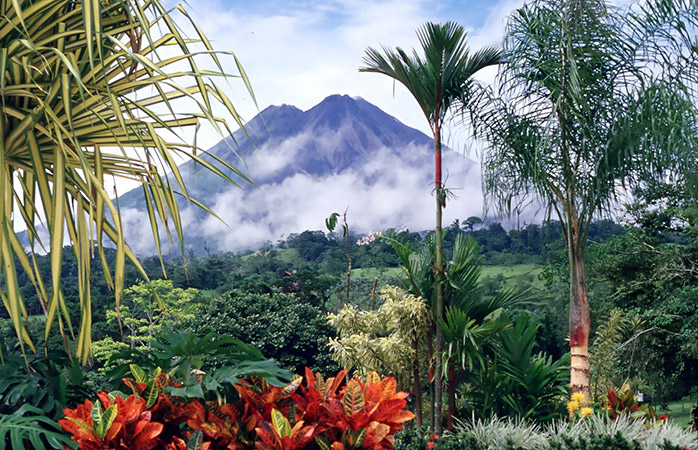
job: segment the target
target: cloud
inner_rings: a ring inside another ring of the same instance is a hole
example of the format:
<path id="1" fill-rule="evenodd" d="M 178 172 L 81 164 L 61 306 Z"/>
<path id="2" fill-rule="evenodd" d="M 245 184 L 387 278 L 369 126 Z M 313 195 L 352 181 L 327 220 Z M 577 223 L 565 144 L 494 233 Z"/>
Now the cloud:
<path id="1" fill-rule="evenodd" d="M 431 194 L 433 179 L 432 167 L 408 150 L 403 157 L 388 149 L 381 149 L 360 166 L 336 175 L 319 177 L 303 173 L 297 173 L 277 183 L 262 186 L 257 190 L 230 189 L 216 198 L 212 209 L 226 222 L 227 226 L 211 216 L 198 223 L 185 223 L 185 229 L 196 229 L 198 237 L 205 239 L 211 248 L 236 251 L 257 248 L 266 241 L 274 242 L 283 236 L 307 230 L 324 229 L 324 220 L 333 212 L 348 211 L 348 218 L 351 229 L 360 233 L 396 227 L 407 227 L 416 231 L 434 228 L 434 198 Z M 449 175 L 459 199 L 449 202 L 443 221 L 447 225 L 457 217 L 462 220 L 472 215 L 480 215 L 482 207 L 478 166 L 458 155 L 449 152 Z M 415 162 L 422 163 L 415 167 Z"/>
<path id="2" fill-rule="evenodd" d="M 333 175 L 315 176 L 301 171 L 273 183 L 260 185 L 259 189 L 230 187 L 215 198 L 205 199 L 207 204 L 225 223 L 211 216 L 203 216 L 197 207 L 188 205 L 182 209 L 181 215 L 186 236 L 197 240 L 185 241 L 185 246 L 199 245 L 203 241 L 214 251 L 239 251 L 258 248 L 267 241 L 275 242 L 283 237 L 306 230 L 324 230 L 324 220 L 333 212 L 347 211 L 349 224 L 353 232 L 361 233 L 392 228 L 408 228 L 412 230 L 426 230 L 434 228 L 433 163 L 431 155 L 423 148 L 407 148 L 399 154 L 389 148 L 381 148 L 361 163 L 352 168 Z M 444 214 L 444 225 L 482 213 L 479 166 L 451 151 L 444 154 L 448 177 L 448 185 L 459 198 L 449 201 Z M 125 208 L 122 212 L 129 244 L 139 255 L 154 254 L 155 249 L 145 213 Z M 274 153 L 275 167 L 285 167 L 292 163 L 298 149 L 290 148 L 293 141 L 300 146 L 304 139 L 285 141 L 289 151 Z M 261 147 L 257 153 L 260 159 L 271 159 L 271 152 L 263 156 Z M 163 248 L 171 247 L 164 242 Z"/>

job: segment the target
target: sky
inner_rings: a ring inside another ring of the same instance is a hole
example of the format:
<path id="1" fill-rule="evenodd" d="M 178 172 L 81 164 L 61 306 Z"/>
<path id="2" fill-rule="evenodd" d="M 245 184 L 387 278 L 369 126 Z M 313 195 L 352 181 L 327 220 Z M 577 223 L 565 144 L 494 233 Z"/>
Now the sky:
<path id="1" fill-rule="evenodd" d="M 515 9 L 523 5 L 523 0 L 455 1 L 390 0 L 386 1 L 350 0 L 256 0 L 200 0 L 187 6 L 192 18 L 205 33 L 215 49 L 234 52 L 251 81 L 256 103 L 239 80 L 231 80 L 225 90 L 243 119 L 248 120 L 268 106 L 288 104 L 307 111 L 329 95 L 338 94 L 361 97 L 407 125 L 431 135 L 427 122 L 416 102 L 405 88 L 383 75 L 358 72 L 366 47 L 401 47 L 409 51 L 419 46 L 415 30 L 426 22 L 456 21 L 468 31 L 468 43 L 472 50 L 499 45 L 503 35 L 506 17 Z M 379 149 L 372 161 L 338 176 L 319 178 L 300 174 L 250 194 L 235 188 L 215 198 L 201 199 L 225 221 L 225 225 L 213 218 L 202 222 L 185 209 L 182 213 L 185 229 L 193 229 L 219 250 L 246 250 L 309 229 L 324 229 L 324 219 L 334 212 L 347 211 L 352 230 L 362 233 L 396 227 L 417 230 L 431 229 L 434 225 L 433 168 L 426 165 L 410 166 Z M 458 195 L 444 211 L 444 224 L 448 226 L 453 220 L 484 215 L 479 166 L 456 156 L 445 169 L 447 184 Z M 121 211 L 129 243 L 140 253 L 153 253 L 153 243 L 142 212 Z M 465 154 L 468 138 L 448 129 L 444 134 L 445 144 Z M 204 125 L 197 136 L 199 147 L 212 148 L 222 137 Z M 496 68 L 481 72 L 481 80 L 490 82 L 495 78 Z M 231 73 L 237 70 L 229 57 L 226 71 Z M 371 173 L 382 173 L 377 182 L 371 177 Z M 252 220 L 251 216 L 265 218 Z"/>
<path id="2" fill-rule="evenodd" d="M 362 97 L 408 125 L 430 134 L 427 121 L 406 89 L 383 75 L 358 72 L 366 48 L 384 46 L 392 48 L 399 46 L 407 50 L 418 47 L 415 30 L 426 21 L 440 22 L 456 21 L 467 29 L 469 46 L 475 50 L 487 45 L 498 45 L 503 35 L 506 17 L 516 8 L 523 5 L 523 0 L 453 1 L 392 0 L 388 1 L 354 0 L 287 0 L 201 0 L 190 4 L 188 9 L 196 22 L 204 31 L 216 49 L 233 51 L 242 64 L 251 81 L 256 99 L 256 105 L 240 83 L 231 82 L 229 92 L 231 99 L 244 118 L 248 120 L 269 105 L 291 104 L 305 111 L 329 95 L 342 94 Z M 199 141 L 205 149 L 219 141 L 215 133 L 203 131 L 199 135 Z M 495 69 L 490 69 L 480 76 L 486 80 L 494 79 Z"/>

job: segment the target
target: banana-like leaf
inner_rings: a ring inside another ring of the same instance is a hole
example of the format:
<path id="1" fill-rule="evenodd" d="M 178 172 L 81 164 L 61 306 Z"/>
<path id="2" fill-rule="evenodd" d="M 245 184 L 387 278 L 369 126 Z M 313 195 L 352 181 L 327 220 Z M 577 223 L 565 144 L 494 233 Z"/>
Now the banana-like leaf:
<path id="1" fill-rule="evenodd" d="M 25 404 L 12 414 L 3 415 L 0 419 L 0 446 L 4 447 L 8 441 L 13 449 L 31 448 L 36 450 L 57 449 L 77 449 L 77 444 L 70 439 L 56 422 L 45 416 L 42 410 Z"/>

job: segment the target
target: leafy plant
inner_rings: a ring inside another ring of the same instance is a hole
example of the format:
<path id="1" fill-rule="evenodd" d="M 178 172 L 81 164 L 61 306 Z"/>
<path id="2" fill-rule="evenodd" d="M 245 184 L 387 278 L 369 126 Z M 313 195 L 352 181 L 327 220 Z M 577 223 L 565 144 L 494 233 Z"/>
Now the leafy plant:
<path id="1" fill-rule="evenodd" d="M 427 450 L 427 436 L 430 434 L 428 428 L 424 426 L 423 427 L 411 426 L 412 427 L 407 427 L 395 434 L 395 440 L 393 450 Z"/>
<path id="2" fill-rule="evenodd" d="M 521 419 L 530 419 L 540 421 L 548 421 L 558 416 L 567 391 L 566 385 L 567 357 L 556 360 L 542 352 L 534 353 L 535 339 L 540 324 L 523 315 L 518 317 L 513 327 L 500 331 L 496 338 L 492 354 L 484 363 L 461 387 L 461 392 L 471 408 L 481 417 L 486 417 L 491 414 L 502 416 L 515 416 Z"/>
<path id="3" fill-rule="evenodd" d="M 180 157 L 191 160 L 231 183 L 233 173 L 246 178 L 227 162 L 217 157 L 215 164 L 197 154 L 200 149 L 179 134 L 181 128 L 194 130 L 203 118 L 221 135 L 230 133 L 230 128 L 215 106 L 236 123 L 243 125 L 234 107 L 215 80 L 236 76 L 223 71 L 223 52 L 214 52 L 207 39 L 182 7 L 170 8 L 160 1 L 122 0 L 2 0 L 3 26 L 0 30 L 0 46 L 3 50 L 3 116 L 0 131 L 1 150 L 0 175 L 4 211 L 0 216 L 0 242 L 4 284 L 2 299 L 22 347 L 35 348 L 25 325 L 28 309 L 19 286 L 22 270 L 32 283 L 46 316 L 45 339 L 57 323 L 67 339 L 72 334 L 71 313 L 82 313 L 75 342 L 77 356 L 86 363 L 91 353 L 91 262 L 95 253 L 101 261 L 106 284 L 113 287 L 117 310 L 123 293 L 127 259 L 145 276 L 145 271 L 125 242 L 119 207 L 103 181 L 112 177 L 134 180 L 142 184 L 154 240 L 160 256 L 160 234 L 176 235 L 183 254 L 182 225 L 176 193 L 191 200 L 177 165 Z M 78 274 L 77 303 L 67 303 L 61 278 L 64 244 L 72 243 Z M 50 254 L 51 278 L 46 282 L 38 268 L 34 249 L 46 249 Z M 27 255 L 14 228 L 17 220 L 26 225 L 32 254 Z M 112 271 L 106 260 L 105 239 L 114 243 L 117 257 Z M 248 80 L 234 55 L 227 53 L 249 93 L 253 93 Z M 193 38 L 181 33 L 182 21 L 197 31 Z M 40 236 L 39 223 L 45 224 L 49 239 Z"/>
<path id="4" fill-rule="evenodd" d="M 183 384 L 175 381 L 167 374 L 157 370 L 151 376 L 138 366 L 131 365 L 132 377 L 123 381 L 134 392 L 127 397 L 119 392 L 98 394 L 98 402 L 93 404 L 89 399 L 74 409 L 65 409 L 66 418 L 59 422 L 64 429 L 72 434 L 80 449 L 123 448 L 183 450 L 191 445 L 206 449 L 255 447 L 260 450 L 295 450 L 309 446 L 338 450 L 367 449 L 380 450 L 392 448 L 393 434 L 402 428 L 401 424 L 413 418 L 413 414 L 404 410 L 408 393 L 396 392 L 395 378 L 381 378 L 375 373 L 368 374 L 365 382 L 353 377 L 341 390 L 347 371 L 326 380 L 306 368 L 307 386 L 298 391 L 304 379 L 299 376 L 286 386 L 276 386 L 259 377 L 236 380 L 234 387 L 238 394 L 235 402 L 221 396 L 217 401 L 204 401 L 184 395 Z"/>
<path id="5" fill-rule="evenodd" d="M 322 450 L 347 450 L 360 448 L 389 449 L 393 447 L 394 433 L 403 428 L 401 424 L 414 418 L 414 414 L 404 410 L 408 393 L 396 392 L 397 382 L 391 377 L 381 379 L 375 371 L 368 374 L 363 382 L 356 377 L 349 380 L 344 389 L 338 393 L 337 390 L 347 371 L 342 371 L 335 377 L 324 380 L 320 374 L 314 374 L 306 368 L 306 386 L 303 390 L 304 398 L 299 395 L 294 396 L 294 400 L 298 400 L 299 409 L 304 410 L 306 423 L 319 423 L 319 431 L 316 441 Z"/>
<path id="6" fill-rule="evenodd" d="M 643 450 L 638 441 L 628 441 L 622 434 L 618 433 L 612 436 L 603 436 L 591 438 L 578 438 L 574 441 L 565 439 L 564 443 L 556 442 L 550 446 L 550 450 L 636 450 Z"/>
<path id="7" fill-rule="evenodd" d="M 570 422 L 566 420 L 553 422 L 545 429 L 551 447 L 558 449 L 576 449 L 574 443 L 585 439 L 588 445 L 596 441 L 619 435 L 623 437 L 628 443 L 638 442 L 641 450 L 655 450 L 662 447 L 666 444 L 677 446 L 683 449 L 688 448 L 692 450 L 698 447 L 698 440 L 692 431 L 670 423 L 665 423 L 660 426 L 647 428 L 643 420 L 631 418 L 628 414 L 621 414 L 615 421 L 602 414 L 593 414 L 584 420 Z"/>
<path id="8" fill-rule="evenodd" d="M 380 290 L 381 306 L 372 310 L 362 310 L 351 304 L 347 304 L 336 314 L 329 313 L 326 321 L 336 329 L 337 338 L 330 338 L 329 345 L 333 358 L 343 367 L 353 370 L 361 376 L 373 371 L 396 376 L 402 386 L 407 385 L 413 376 L 413 360 L 419 341 L 423 341 L 423 334 L 429 319 L 427 307 L 424 300 L 393 286 L 385 286 Z"/>
<path id="9" fill-rule="evenodd" d="M 275 359 L 281 367 L 300 373 L 307 366 L 326 374 L 336 372 L 339 368 L 330 357 L 327 345 L 328 339 L 334 335 L 332 327 L 327 324 L 322 310 L 301 300 L 298 296 L 280 293 L 258 294 L 234 290 L 209 300 L 201 306 L 195 318 L 187 322 L 184 327 L 192 332 L 203 334 L 213 331 L 220 334 L 243 340 L 247 343 L 258 348 L 266 357 Z"/>
<path id="10" fill-rule="evenodd" d="M 0 367 L 0 413 L 11 414 L 24 404 L 38 408 L 50 419 L 56 420 L 61 417 L 63 408 L 79 403 L 84 398 L 93 393 L 83 385 L 84 379 L 81 367 L 62 350 L 52 351 L 49 355 L 28 355 L 26 360 L 16 353 L 11 353 L 4 356 L 4 363 Z"/>
<path id="11" fill-rule="evenodd" d="M 134 361 L 120 365 L 108 373 L 112 380 L 118 380 L 129 374 L 134 375 L 131 369 L 135 366 L 148 372 L 164 371 L 181 381 L 181 385 L 172 389 L 172 395 L 205 399 L 207 392 L 219 398 L 229 396 L 235 392 L 228 388 L 238 383 L 238 379 L 247 376 L 263 377 L 270 383 L 281 387 L 293 378 L 291 372 L 280 368 L 273 360 L 266 359 L 258 349 L 228 336 L 210 333 L 202 337 L 181 331 L 165 330 L 157 341 L 153 342 L 150 349 L 131 350 L 113 355 L 111 359 Z"/>
<path id="12" fill-rule="evenodd" d="M 607 393 L 607 401 L 602 403 L 602 407 L 606 413 L 612 420 L 616 420 L 621 415 L 626 414 L 633 418 L 638 418 L 644 420 L 648 425 L 658 421 L 666 421 L 669 417 L 665 414 L 658 416 L 652 406 L 646 403 L 640 405 L 634 391 L 628 388 L 623 391 L 618 393 L 610 388 Z"/>
<path id="13" fill-rule="evenodd" d="M 500 418 L 494 417 L 490 419 L 474 419 L 468 422 L 460 422 L 456 425 L 457 435 L 464 436 L 472 436 L 476 442 L 488 449 L 497 449 L 504 448 L 508 445 L 514 445 L 523 448 L 533 450 L 542 450 L 547 448 L 547 440 L 545 434 L 538 423 L 524 420 L 517 418 Z"/>
<path id="14" fill-rule="evenodd" d="M 72 439 L 77 442 L 80 449 L 121 448 L 128 448 L 150 450 L 156 447 L 159 443 L 158 437 L 164 428 L 162 423 L 151 421 L 152 415 L 148 410 L 145 399 L 132 394 L 126 398 L 101 392 L 98 396 L 99 400 L 94 403 L 88 399 L 76 408 L 64 410 L 66 418 L 58 421 L 62 428 L 72 434 Z"/>
<path id="15" fill-rule="evenodd" d="M 25 404 L 11 413 L 0 416 L 0 448 L 6 448 L 9 444 L 9 448 L 18 449 L 31 448 L 35 450 L 77 448 L 76 444 L 63 434 L 60 426 L 53 420 L 45 415 L 41 409 Z"/>

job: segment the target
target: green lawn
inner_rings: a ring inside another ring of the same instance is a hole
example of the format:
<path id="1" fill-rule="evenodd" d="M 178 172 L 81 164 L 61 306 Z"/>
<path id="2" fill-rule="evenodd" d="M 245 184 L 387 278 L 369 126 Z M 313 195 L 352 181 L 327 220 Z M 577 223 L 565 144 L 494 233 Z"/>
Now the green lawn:
<path id="1" fill-rule="evenodd" d="M 658 408 L 658 414 L 668 414 L 669 418 L 676 424 L 683 427 L 687 427 L 689 422 L 691 421 L 690 413 L 695 404 L 695 403 L 689 400 L 682 401 L 671 402 L 666 409 L 662 408 Z"/>
<path id="2" fill-rule="evenodd" d="M 496 278 L 501 275 L 504 278 L 503 283 L 504 287 L 514 287 L 521 284 L 531 284 L 537 288 L 543 288 L 543 282 L 538 279 L 538 275 L 542 272 L 543 268 L 541 266 L 533 264 L 518 264 L 514 265 L 495 265 L 482 267 L 482 279 L 487 277 Z"/>
<path id="3" fill-rule="evenodd" d="M 402 276 L 402 270 L 398 267 L 387 267 L 378 269 L 376 268 L 358 268 L 352 270 L 352 278 L 366 278 L 373 279 L 380 276 Z"/>

